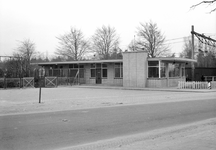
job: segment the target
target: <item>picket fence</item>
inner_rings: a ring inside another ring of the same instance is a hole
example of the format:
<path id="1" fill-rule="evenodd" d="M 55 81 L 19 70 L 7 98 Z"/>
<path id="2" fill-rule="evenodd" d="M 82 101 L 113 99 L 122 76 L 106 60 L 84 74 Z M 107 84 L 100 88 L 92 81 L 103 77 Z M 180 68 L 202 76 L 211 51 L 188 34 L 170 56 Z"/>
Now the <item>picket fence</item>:
<path id="1" fill-rule="evenodd" d="M 186 81 L 188 82 L 183 81 L 179 81 L 178 84 L 178 88 L 181 89 L 208 89 L 209 87 L 209 83 L 207 82 L 193 81 L 190 82 Z"/>

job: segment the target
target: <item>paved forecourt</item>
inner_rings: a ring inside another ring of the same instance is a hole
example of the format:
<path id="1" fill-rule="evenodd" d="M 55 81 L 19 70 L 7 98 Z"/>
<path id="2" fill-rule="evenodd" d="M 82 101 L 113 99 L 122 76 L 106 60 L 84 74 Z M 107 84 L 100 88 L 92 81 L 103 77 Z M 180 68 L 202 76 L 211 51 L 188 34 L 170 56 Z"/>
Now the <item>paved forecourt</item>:
<path id="1" fill-rule="evenodd" d="M 157 103 L 166 102 L 173 102 L 177 101 L 209 99 L 216 97 L 216 92 L 181 92 L 173 91 L 165 90 L 167 91 L 153 90 L 142 90 L 138 89 L 128 90 L 116 87 L 116 88 L 101 88 L 89 87 L 75 86 L 71 87 L 46 88 L 42 88 L 42 99 L 39 105 L 39 88 L 14 89 L 0 90 L 0 115 L 20 113 L 29 113 L 49 111 L 56 111 L 89 108 L 116 106 L 132 105 L 141 104 Z"/>

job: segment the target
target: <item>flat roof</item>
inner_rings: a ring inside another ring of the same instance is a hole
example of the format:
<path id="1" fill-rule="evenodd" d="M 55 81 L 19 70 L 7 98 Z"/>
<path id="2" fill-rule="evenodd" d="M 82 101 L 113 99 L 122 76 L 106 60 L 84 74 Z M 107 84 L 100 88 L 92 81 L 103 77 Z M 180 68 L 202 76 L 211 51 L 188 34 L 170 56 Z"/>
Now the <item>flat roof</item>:
<path id="1" fill-rule="evenodd" d="M 158 61 L 173 62 L 197 62 L 197 60 L 193 59 L 184 58 L 174 57 L 158 57 L 154 58 L 148 58 L 148 61 Z"/>
<path id="2" fill-rule="evenodd" d="M 51 65 L 66 64 L 82 64 L 97 63 L 118 63 L 123 62 L 123 59 L 113 59 L 111 60 L 90 60 L 76 61 L 72 61 L 56 62 L 50 62 L 34 63 L 30 63 L 32 64 L 36 64 L 40 66 L 43 65 Z M 197 60 L 193 59 L 184 58 L 170 57 L 157 57 L 155 58 L 149 58 L 146 60 L 151 61 L 158 61 L 173 62 L 197 62 Z"/>
<path id="3" fill-rule="evenodd" d="M 30 64 L 45 65 L 50 65 L 65 64 L 81 64 L 96 63 L 116 63 L 123 62 L 123 59 L 114 59 L 112 60 L 91 60 L 77 61 L 71 61 L 57 62 L 48 62 L 36 63 L 32 63 Z"/>

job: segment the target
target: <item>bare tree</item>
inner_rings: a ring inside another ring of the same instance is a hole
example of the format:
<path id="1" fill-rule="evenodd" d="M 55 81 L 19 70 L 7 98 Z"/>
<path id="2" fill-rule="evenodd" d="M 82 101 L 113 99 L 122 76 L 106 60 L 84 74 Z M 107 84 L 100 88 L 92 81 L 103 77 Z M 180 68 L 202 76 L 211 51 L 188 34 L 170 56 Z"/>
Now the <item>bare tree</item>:
<path id="1" fill-rule="evenodd" d="M 82 31 L 75 28 L 71 28 L 69 33 L 67 33 L 56 38 L 59 40 L 59 45 L 55 53 L 60 56 L 65 57 L 70 60 L 82 60 L 85 54 L 89 48 L 90 47 L 89 42 L 89 41 L 85 39 L 83 34 Z"/>
<path id="2" fill-rule="evenodd" d="M 29 62 L 30 62 L 30 61 L 32 57 L 32 56 L 36 54 L 35 45 L 36 44 L 29 39 L 27 39 L 23 41 L 20 41 L 20 43 L 17 49 L 18 53 Z"/>
<path id="3" fill-rule="evenodd" d="M 18 64 L 19 62 L 22 69 L 21 72 L 24 76 L 29 76 L 30 74 L 31 67 L 30 64 L 32 58 L 36 53 L 35 47 L 35 43 L 30 40 L 31 39 L 27 39 L 23 41 L 20 41 L 18 47 L 16 48 L 16 52 L 13 53 L 14 57 L 21 58 L 20 60 L 19 58 Z"/>
<path id="4" fill-rule="evenodd" d="M 197 4 L 191 6 L 191 9 L 194 9 L 198 6 L 204 4 L 213 5 L 211 4 L 216 3 L 216 0 L 210 0 L 206 1 L 203 1 Z M 209 12 L 211 13 L 215 11 L 216 11 L 216 8 L 214 8 Z"/>
<path id="5" fill-rule="evenodd" d="M 155 57 L 166 56 L 168 55 L 170 51 L 168 47 L 164 45 L 165 39 L 165 38 L 162 34 L 160 30 L 158 29 L 157 24 L 151 21 L 148 23 L 140 23 L 140 25 L 142 26 L 138 27 L 138 31 L 137 33 L 138 37 L 138 41 L 136 41 L 136 48 L 139 50 L 145 50 L 148 52 L 148 56 L 151 57 Z"/>
<path id="6" fill-rule="evenodd" d="M 98 55 L 102 55 L 103 57 L 103 59 L 108 59 L 110 55 L 113 51 L 114 50 L 118 48 L 119 44 L 119 38 L 116 32 L 115 28 L 113 28 L 109 26 L 102 26 L 102 28 L 98 28 L 92 38 L 93 43 L 92 45 L 93 51 L 97 53 Z"/>

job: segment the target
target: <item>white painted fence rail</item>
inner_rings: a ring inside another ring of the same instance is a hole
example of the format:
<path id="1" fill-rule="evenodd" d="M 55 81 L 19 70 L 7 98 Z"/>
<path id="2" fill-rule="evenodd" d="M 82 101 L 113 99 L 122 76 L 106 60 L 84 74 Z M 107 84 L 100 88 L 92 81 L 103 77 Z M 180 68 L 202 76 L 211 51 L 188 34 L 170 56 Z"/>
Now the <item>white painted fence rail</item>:
<path id="1" fill-rule="evenodd" d="M 178 84 L 178 88 L 181 89 L 208 89 L 209 87 L 209 83 L 207 82 L 194 81 L 188 82 L 183 81 L 179 81 Z"/>

